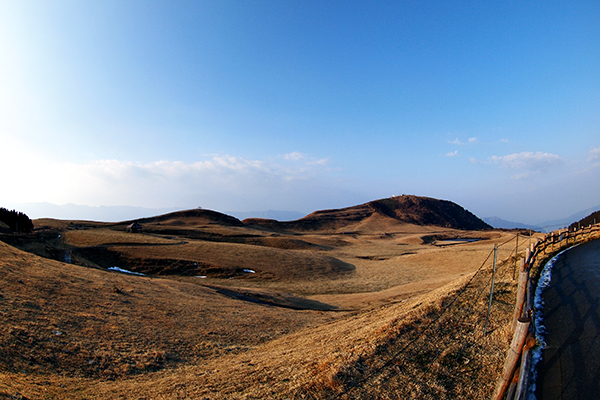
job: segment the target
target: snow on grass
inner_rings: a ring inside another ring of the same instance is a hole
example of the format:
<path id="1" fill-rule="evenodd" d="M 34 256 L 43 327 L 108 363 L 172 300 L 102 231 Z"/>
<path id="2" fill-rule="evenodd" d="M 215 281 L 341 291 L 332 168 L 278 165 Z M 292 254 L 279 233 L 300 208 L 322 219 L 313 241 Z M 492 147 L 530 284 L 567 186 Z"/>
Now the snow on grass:
<path id="1" fill-rule="evenodd" d="M 244 272 L 249 273 L 255 273 L 257 272 L 251 269 L 243 269 Z"/>
<path id="2" fill-rule="evenodd" d="M 128 274 L 143 276 L 145 276 L 145 274 L 131 271 L 127 270 L 115 266 L 113 267 L 109 267 L 108 270 L 110 270 Z"/>

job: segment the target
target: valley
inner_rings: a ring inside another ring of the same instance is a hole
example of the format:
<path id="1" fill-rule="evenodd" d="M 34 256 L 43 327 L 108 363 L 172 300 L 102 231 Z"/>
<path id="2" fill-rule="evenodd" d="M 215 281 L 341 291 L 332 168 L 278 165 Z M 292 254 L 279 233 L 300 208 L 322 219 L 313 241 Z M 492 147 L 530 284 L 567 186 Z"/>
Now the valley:
<path id="1" fill-rule="evenodd" d="M 404 206 L 402 198 L 378 203 L 314 213 L 298 221 L 282 223 L 271 220 L 240 220 L 209 210 L 189 210 L 138 220 L 141 232 L 128 232 L 131 221 L 112 223 L 42 219 L 34 221 L 36 230 L 30 235 L 4 235 L 0 244 L 2 342 L 0 346 L 0 394 L 37 398 L 219 398 L 329 398 L 353 382 L 336 375 L 384 344 L 403 340 L 402 330 L 415 328 L 474 275 L 494 245 L 509 241 L 515 233 L 488 229 L 460 229 L 467 217 L 448 218 L 448 205 L 434 202 L 439 225 L 420 224 L 419 215 L 431 219 L 432 207 Z M 503 356 L 503 331 L 499 330 L 498 358 Z M 515 247 L 500 250 L 500 258 L 509 258 Z M 504 295 L 511 297 L 512 285 L 508 279 Z M 410 224 L 403 216 L 410 210 Z"/>

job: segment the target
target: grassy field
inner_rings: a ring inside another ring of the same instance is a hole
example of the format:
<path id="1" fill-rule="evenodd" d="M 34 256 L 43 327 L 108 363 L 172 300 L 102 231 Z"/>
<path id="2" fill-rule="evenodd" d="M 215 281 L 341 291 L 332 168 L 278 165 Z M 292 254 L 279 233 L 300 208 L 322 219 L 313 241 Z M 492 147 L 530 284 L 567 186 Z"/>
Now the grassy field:
<path id="1" fill-rule="evenodd" d="M 179 216 L 145 221 L 143 233 L 125 233 L 125 224 L 107 224 L 78 221 L 37 220 L 35 233 L 29 236 L 3 236 L 0 245 L 0 398 L 247 399 L 322 398 L 488 398 L 500 371 L 510 339 L 507 324 L 512 315 L 515 285 L 512 277 L 513 259 L 499 265 L 488 335 L 483 335 L 491 274 L 490 252 L 495 244 L 501 244 L 498 260 L 508 260 L 515 252 L 514 232 L 472 231 L 398 223 L 376 215 L 346 226 L 316 230 L 272 230 L 259 225 L 245 225 L 213 215 Z M 115 266 L 144 276 L 121 273 L 107 269 Z M 443 239 L 480 239 L 472 242 Z M 520 251 L 528 243 L 522 239 Z"/>

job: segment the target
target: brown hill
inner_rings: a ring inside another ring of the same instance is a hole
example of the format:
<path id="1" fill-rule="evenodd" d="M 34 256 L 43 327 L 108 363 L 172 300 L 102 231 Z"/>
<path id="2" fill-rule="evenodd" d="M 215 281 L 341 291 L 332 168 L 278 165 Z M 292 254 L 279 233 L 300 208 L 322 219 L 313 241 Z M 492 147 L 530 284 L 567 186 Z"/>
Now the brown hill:
<path id="1" fill-rule="evenodd" d="M 286 222 L 279 222 L 274 220 L 254 219 L 246 219 L 242 222 L 247 225 L 255 225 L 272 229 L 305 230 L 335 230 L 347 228 L 371 220 L 376 220 L 381 224 L 382 219 L 390 219 L 402 223 L 425 226 L 435 226 L 465 230 L 481 230 L 492 229 L 492 227 L 467 210 L 457 204 L 450 201 L 410 195 L 404 195 L 373 201 L 360 205 L 339 209 L 317 211 L 299 220 Z"/>
<path id="2" fill-rule="evenodd" d="M 432 398 L 488 398 L 499 375 L 507 348 L 515 282 L 512 278 L 513 261 L 500 263 L 488 336 L 483 337 L 481 326 L 489 305 L 484 296 L 491 272 L 490 250 L 497 243 L 508 244 L 513 233 L 499 231 L 475 232 L 419 223 L 458 224 L 474 216 L 453 203 L 407 195 L 339 210 L 319 211 L 289 224 L 270 220 L 256 226 L 210 210 L 189 210 L 141 220 L 142 232 L 126 231 L 126 224 L 85 221 L 35 220 L 36 229 L 28 234 L 0 234 L 0 398 L 109 399 L 169 398 L 219 399 Z M 505 260 L 514 253 L 514 245 L 498 248 L 498 260 Z M 486 259 L 488 268 L 471 279 Z M 459 239 L 443 244 L 441 238 Z M 522 251 L 528 242 L 519 241 Z M 456 290 L 462 297 L 454 302 Z"/>
<path id="3" fill-rule="evenodd" d="M 488 398 L 501 371 L 508 344 L 509 325 L 515 283 L 509 278 L 513 263 L 504 263 L 489 326 L 495 327 L 483 338 L 480 328 L 488 301 L 481 295 L 490 274 L 486 273 L 464 286 L 489 251 L 491 240 L 438 248 L 426 243 L 412 245 L 405 241 L 412 233 L 376 237 L 334 237 L 312 233 L 303 235 L 305 239 L 331 245 L 289 252 L 330 254 L 357 262 L 357 273 L 338 280 L 322 295 L 333 299 L 334 291 L 354 291 L 350 296 L 369 296 L 366 288 L 353 285 L 381 279 L 385 284 L 395 280 L 398 287 L 420 285 L 419 281 L 434 279 L 426 288 L 441 288 L 418 297 L 411 291 L 381 292 L 391 300 L 354 311 L 336 310 L 313 296 L 304 298 L 276 291 L 267 281 L 232 279 L 160 279 L 101 270 L 42 258 L 0 242 L 0 398 L 40 399 L 44 398 L 147 399 L 216 399 L 435 398 Z M 145 233 L 133 234 L 104 228 L 81 227 L 59 231 L 65 245 L 110 242 L 128 244 L 138 241 L 137 255 L 144 256 L 147 250 L 175 249 L 186 242 Z M 199 254 L 230 253 L 248 259 L 254 258 L 239 245 L 211 242 L 215 247 Z M 305 291 L 328 280 L 321 276 L 319 280 L 298 282 Z M 464 293 L 450 313 L 441 314 L 457 293 Z M 505 243 L 508 233 L 494 233 L 494 242 Z M 502 248 L 503 258 L 512 253 L 512 246 Z M 382 370 L 385 361 L 395 361 Z"/>
<path id="4" fill-rule="evenodd" d="M 195 225 L 218 224 L 228 226 L 243 226 L 242 222 L 236 218 L 225 214 L 210 210 L 202 209 L 194 209 L 190 210 L 180 211 L 154 217 L 139 219 L 135 221 L 142 224 L 149 223 L 158 223 L 174 225 Z M 134 221 L 129 221 L 124 224 L 127 224 Z"/>
<path id="5" fill-rule="evenodd" d="M 599 210 L 592 213 L 586 217 L 576 222 L 572 223 L 569 227 L 570 230 L 578 229 L 581 227 L 586 227 L 590 225 L 595 224 L 600 221 L 600 210 Z"/>

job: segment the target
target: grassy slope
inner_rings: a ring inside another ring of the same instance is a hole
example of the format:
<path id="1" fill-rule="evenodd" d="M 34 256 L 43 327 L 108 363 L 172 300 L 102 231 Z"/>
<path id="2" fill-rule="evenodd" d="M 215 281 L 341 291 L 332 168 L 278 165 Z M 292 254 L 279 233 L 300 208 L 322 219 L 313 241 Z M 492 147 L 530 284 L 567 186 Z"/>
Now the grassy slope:
<path id="1" fill-rule="evenodd" d="M 501 291 L 491 325 L 493 333 L 484 339 L 479 328 L 473 331 L 473 323 L 481 328 L 481 316 L 486 300 L 480 296 L 480 286 L 475 285 L 460 297 L 461 301 L 437 323 L 427 328 L 465 283 L 469 276 L 423 296 L 361 312 L 330 315 L 317 312 L 284 310 L 221 298 L 201 287 L 168 280 L 143 278 L 102 272 L 41 259 L 0 244 L 0 253 L 3 260 L 3 305 L 2 360 L 11 360 L 12 365 L 2 365 L 0 393 L 12 394 L 18 392 L 29 398 L 41 398 L 47 394 L 59 398 L 300 398 L 327 398 L 347 390 L 356 398 L 415 396 L 422 398 L 454 398 L 458 395 L 477 399 L 489 395 L 502 362 L 509 338 L 505 326 L 509 318 L 513 286 L 508 279 L 500 280 Z M 378 367 L 415 337 L 418 342 L 381 372 Z M 478 312 L 454 320 L 448 317 L 475 305 Z M 374 376 L 356 385 L 364 377 Z"/>
<path id="2" fill-rule="evenodd" d="M 349 398 L 427 398 L 486 397 L 493 386 L 510 338 L 504 327 L 510 315 L 514 285 L 505 271 L 494 307 L 491 336 L 481 336 L 481 316 L 486 304 L 482 291 L 490 274 L 479 274 L 456 303 L 436 323 L 429 326 L 486 257 L 493 243 L 503 242 L 509 235 L 490 231 L 481 242 L 441 248 L 421 242 L 424 235 L 453 236 L 474 233 L 394 223 L 375 215 L 351 226 L 354 234 L 306 233 L 276 233 L 247 227 L 214 225 L 213 221 L 176 219 L 175 226 L 156 225 L 157 230 L 184 229 L 214 236 L 210 240 L 153 233 L 133 235 L 115 231 L 107 224 L 88 224 L 90 229 L 64 231 L 70 224 L 59 221 L 44 221 L 54 229 L 62 229 L 61 246 L 103 246 L 133 257 L 197 260 L 222 265 L 267 268 L 276 276 L 200 280 L 196 278 L 161 279 L 131 276 L 44 259 L 0 243 L 0 330 L 0 397 L 18 392 L 28 398 L 243 398 L 329 398 L 350 389 Z M 274 298 L 281 304 L 301 304 L 308 301 L 294 296 L 303 296 L 355 312 L 300 311 L 244 301 L 220 294 L 215 288 L 225 287 L 238 292 Z M 351 274 L 318 270 L 324 265 L 337 265 L 354 265 Z M 381 365 L 399 351 L 398 358 L 380 371 Z M 417 342 L 405 352 L 400 350 L 414 338 Z M 511 249 L 503 249 L 500 259 L 507 256 Z"/>
<path id="3" fill-rule="evenodd" d="M 0 242 L 0 278 L 2 313 L 0 331 L 0 365 L 5 372 L 25 374 L 63 374 L 74 377 L 87 377 L 95 379 L 115 379 L 209 359 L 230 353 L 241 352 L 290 332 L 327 320 L 328 316 L 316 312 L 296 311 L 234 300 L 202 286 L 172 280 L 138 277 L 86 268 L 37 257 L 20 251 Z"/>

